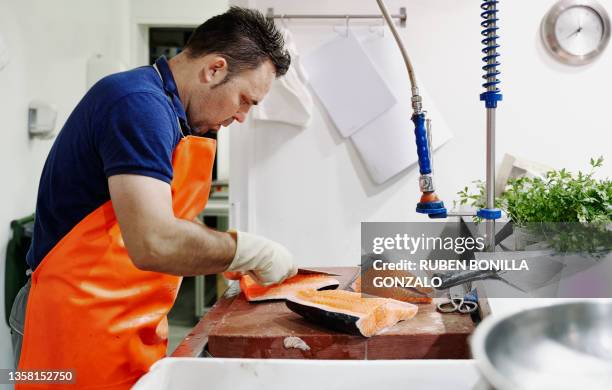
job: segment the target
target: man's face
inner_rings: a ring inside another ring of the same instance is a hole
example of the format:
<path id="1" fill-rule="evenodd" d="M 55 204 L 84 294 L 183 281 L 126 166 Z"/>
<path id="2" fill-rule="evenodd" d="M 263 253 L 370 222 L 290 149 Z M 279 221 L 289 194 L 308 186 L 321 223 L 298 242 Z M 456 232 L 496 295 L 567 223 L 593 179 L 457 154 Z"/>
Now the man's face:
<path id="1" fill-rule="evenodd" d="M 228 126 L 235 120 L 242 123 L 251 107 L 261 101 L 270 89 L 275 77 L 275 69 L 271 61 L 266 60 L 256 69 L 243 71 L 234 75 L 229 81 L 223 82 L 227 76 L 227 65 L 211 64 L 200 73 L 199 82 L 195 87 L 187 108 L 187 114 L 189 123 L 199 134 L 211 130 L 216 132 L 223 126 Z"/>

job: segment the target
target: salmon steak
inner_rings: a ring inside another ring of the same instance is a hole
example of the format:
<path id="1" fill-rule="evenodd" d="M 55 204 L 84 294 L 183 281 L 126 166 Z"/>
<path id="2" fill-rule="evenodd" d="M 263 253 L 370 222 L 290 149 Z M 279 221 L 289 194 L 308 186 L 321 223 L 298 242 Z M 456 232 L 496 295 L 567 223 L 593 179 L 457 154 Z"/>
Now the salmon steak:
<path id="1" fill-rule="evenodd" d="M 418 309 L 417 305 L 388 298 L 365 298 L 359 293 L 341 290 L 325 291 L 305 290 L 297 292 L 294 296 L 287 298 L 286 304 L 289 309 L 310 321 L 325 327 L 344 332 L 369 337 L 376 335 L 391 327 L 400 321 L 411 319 L 416 315 Z"/>
<path id="2" fill-rule="evenodd" d="M 284 300 L 302 290 L 336 289 L 340 284 L 338 280 L 331 276 L 323 274 L 299 274 L 287 279 L 282 283 L 265 287 L 257 284 L 253 278 L 248 275 L 242 275 L 240 279 L 240 287 L 246 298 L 250 302 L 274 300 Z"/>

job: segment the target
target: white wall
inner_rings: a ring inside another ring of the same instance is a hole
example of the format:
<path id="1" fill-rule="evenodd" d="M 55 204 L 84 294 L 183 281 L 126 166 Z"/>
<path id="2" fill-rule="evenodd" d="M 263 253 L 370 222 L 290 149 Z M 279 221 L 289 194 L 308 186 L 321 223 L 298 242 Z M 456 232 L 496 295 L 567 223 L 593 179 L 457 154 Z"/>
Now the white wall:
<path id="1" fill-rule="evenodd" d="M 235 129 L 232 140 L 232 201 L 242 203 L 241 222 L 234 225 L 275 239 L 287 245 L 302 265 L 350 265 L 358 263 L 360 254 L 360 221 L 400 221 L 427 220 L 413 211 L 419 196 L 416 167 L 409 169 L 382 186 L 373 185 L 349 140 L 341 139 L 318 101 L 312 124 L 303 131 L 276 124 L 247 124 Z M 603 174 L 609 177 L 612 172 L 610 109 L 606 89 L 612 82 L 612 46 L 593 64 L 579 69 L 560 65 L 547 56 L 539 39 L 540 20 L 555 0 L 542 0 L 537 2 L 501 1 L 501 87 L 505 98 L 498 109 L 497 161 L 507 152 L 557 167 L 586 168 L 590 157 L 604 155 L 607 159 Z M 395 14 L 401 6 L 407 6 L 408 24 L 401 32 L 415 68 L 418 80 L 435 100 L 435 104 L 454 133 L 454 138 L 435 154 L 436 189 L 449 207 L 458 190 L 473 180 L 485 178 L 485 108 L 478 98 L 481 91 L 480 0 L 387 0 L 387 6 Z M 277 13 L 379 13 L 374 0 L 309 1 L 251 0 L 248 4 L 265 12 L 268 7 L 274 7 Z M 301 52 L 305 53 L 335 36 L 333 25 L 343 25 L 344 21 L 294 20 L 287 23 Z M 602 4 L 612 13 L 612 0 L 601 0 Z M 239 189 L 233 185 L 241 174 L 243 187 Z M 351 25 L 365 25 L 351 21 Z M 407 106 L 406 115 L 412 115 Z"/>
<path id="2" fill-rule="evenodd" d="M 0 277 L 2 289 L 0 291 L 0 304 L 2 319 L 0 326 L 0 368 L 10 368 L 12 363 L 11 342 L 9 329 L 4 320 L 4 283 L 6 246 L 9 235 L 9 224 L 11 220 L 31 213 L 33 206 L 31 193 L 35 187 L 31 184 L 30 173 L 31 160 L 28 159 L 34 157 L 27 139 L 25 118 L 27 114 L 25 83 L 27 78 L 24 66 L 26 53 L 22 38 L 17 34 L 19 21 L 3 1 L 0 5 L 0 33 L 8 46 L 10 62 L 0 73 L 0 115 L 2 122 L 0 129 L 0 135 L 3 139 L 0 143 L 0 155 L 2 159 L 0 166 L 0 176 L 4 182 L 3 189 L 0 193 L 0 201 L 2 205 L 0 209 L 0 260 Z"/>
<path id="3" fill-rule="evenodd" d="M 58 111 L 57 126 L 59 130 L 74 106 L 86 91 L 86 62 L 89 57 L 98 53 L 127 60 L 127 40 L 121 38 L 121 34 L 125 32 L 126 20 L 125 4 L 120 0 L 104 1 L 61 0 L 50 2 L 42 0 L 9 1 L 0 0 L 0 34 L 4 35 L 11 54 L 10 64 L 0 74 L 0 115 L 2 119 L 0 148 L 2 177 L 4 184 L 0 197 L 0 278 L 4 286 L 4 254 L 10 234 L 9 225 L 11 220 L 25 216 L 34 211 L 39 177 L 52 140 L 29 140 L 27 133 L 27 104 L 32 99 L 41 99 L 55 105 Z M 12 361 L 8 327 L 2 322 L 0 330 L 0 367 L 11 367 Z M 0 300 L 4 314 L 4 287 L 0 291 Z"/>
<path id="4" fill-rule="evenodd" d="M 181 0 L 177 1 L 159 0 L 130 0 L 131 18 L 135 21 L 141 22 L 146 21 L 147 23 L 154 22 L 162 24 L 180 25 L 178 24 L 198 25 L 210 17 L 225 11 L 228 4 L 227 0 L 208 0 L 204 1 L 198 0 Z"/>

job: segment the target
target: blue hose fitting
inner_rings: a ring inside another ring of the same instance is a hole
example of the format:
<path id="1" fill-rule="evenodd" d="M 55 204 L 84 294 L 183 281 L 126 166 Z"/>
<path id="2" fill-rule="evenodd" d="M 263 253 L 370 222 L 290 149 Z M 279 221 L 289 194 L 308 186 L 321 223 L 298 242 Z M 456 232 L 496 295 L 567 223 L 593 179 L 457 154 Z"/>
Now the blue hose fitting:
<path id="1" fill-rule="evenodd" d="M 431 174 L 432 172 L 430 157 L 430 145 L 428 144 L 428 140 L 425 122 L 426 122 L 424 113 L 416 113 L 411 117 L 415 125 L 415 130 L 414 130 L 417 148 L 417 152 L 419 168 L 421 175 Z"/>
<path id="2" fill-rule="evenodd" d="M 497 102 L 502 100 L 503 97 L 501 93 L 489 91 L 490 92 L 485 92 L 480 95 L 480 99 L 481 101 L 485 101 L 486 108 L 497 108 Z"/>
<path id="3" fill-rule="evenodd" d="M 490 209 L 482 208 L 477 211 L 477 216 L 483 219 L 488 220 L 493 220 L 500 219 L 502 215 L 502 213 L 500 209 Z"/>
<path id="4" fill-rule="evenodd" d="M 447 210 L 444 206 L 444 203 L 441 201 L 437 201 L 435 202 L 425 202 L 427 203 L 420 202 L 417 204 L 416 211 L 417 213 L 426 214 L 431 218 L 447 218 Z"/>

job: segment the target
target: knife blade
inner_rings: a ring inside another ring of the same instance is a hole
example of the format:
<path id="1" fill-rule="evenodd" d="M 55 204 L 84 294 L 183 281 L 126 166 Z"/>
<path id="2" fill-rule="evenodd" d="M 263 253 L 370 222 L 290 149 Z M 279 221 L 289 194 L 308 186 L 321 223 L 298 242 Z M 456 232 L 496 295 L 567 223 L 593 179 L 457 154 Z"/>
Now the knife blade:
<path id="1" fill-rule="evenodd" d="M 312 268 L 298 268 L 298 272 L 296 273 L 303 275 L 318 274 L 330 276 L 340 276 L 339 274 Z"/>

